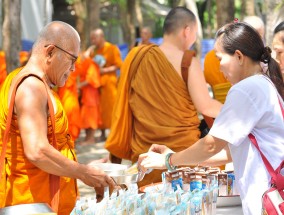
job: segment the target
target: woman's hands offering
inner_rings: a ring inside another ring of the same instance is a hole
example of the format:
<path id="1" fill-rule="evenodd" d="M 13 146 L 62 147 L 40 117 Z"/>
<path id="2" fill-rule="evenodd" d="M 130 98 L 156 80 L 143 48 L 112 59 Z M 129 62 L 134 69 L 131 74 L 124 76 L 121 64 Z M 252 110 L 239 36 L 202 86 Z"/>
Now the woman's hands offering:
<path id="1" fill-rule="evenodd" d="M 148 152 L 140 155 L 138 161 L 138 165 L 140 170 L 144 172 L 151 168 L 156 169 L 166 169 L 165 160 L 167 154 L 169 153 L 173 153 L 173 151 L 166 146 L 162 145 L 153 144 L 150 148 Z"/>

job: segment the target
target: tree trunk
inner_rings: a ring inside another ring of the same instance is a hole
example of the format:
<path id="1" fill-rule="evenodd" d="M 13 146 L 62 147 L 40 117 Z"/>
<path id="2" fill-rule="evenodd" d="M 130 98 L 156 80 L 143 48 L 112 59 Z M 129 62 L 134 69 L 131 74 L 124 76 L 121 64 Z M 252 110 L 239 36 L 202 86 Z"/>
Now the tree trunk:
<path id="1" fill-rule="evenodd" d="M 100 27 L 100 0 L 86 0 L 87 10 L 87 18 L 85 24 L 85 44 L 87 48 L 90 44 L 90 32 L 95 29 Z"/>
<path id="2" fill-rule="evenodd" d="M 246 0 L 245 2 L 246 4 L 245 8 L 246 6 L 246 13 L 244 13 L 248 16 L 254 16 L 255 14 L 255 7 L 254 0 Z"/>
<path id="3" fill-rule="evenodd" d="M 141 7 L 141 0 L 135 0 L 135 6 L 136 16 L 139 28 L 139 32 L 141 32 L 143 27 L 143 17 Z"/>
<path id="4" fill-rule="evenodd" d="M 86 47 L 86 40 L 85 21 L 87 16 L 86 1 L 84 0 L 75 0 L 73 4 L 74 10 L 75 10 L 76 18 L 76 29 L 78 32 L 80 36 L 81 42 L 81 47 L 83 51 Z"/>
<path id="5" fill-rule="evenodd" d="M 130 37 L 128 41 L 126 41 L 128 44 L 130 46 L 135 43 L 136 36 L 135 33 L 135 2 L 137 0 L 127 0 L 127 16 L 126 14 L 127 20 L 127 25 L 130 31 Z"/>
<path id="6" fill-rule="evenodd" d="M 217 25 L 218 29 L 224 25 L 224 24 L 228 23 L 233 22 L 234 18 L 234 0 L 225 0 L 227 1 L 221 0 L 216 0 L 217 12 Z"/>
<path id="7" fill-rule="evenodd" d="M 126 42 L 130 41 L 130 29 L 128 28 L 127 17 L 125 14 L 127 14 L 126 2 L 125 4 L 121 3 L 120 2 L 118 9 L 119 7 L 119 14 L 121 22 L 121 25 L 123 33 L 123 38 L 124 42 Z"/>
<path id="8" fill-rule="evenodd" d="M 7 74 L 11 72 L 15 69 L 20 66 L 19 55 L 20 50 L 21 52 L 21 25 L 20 21 L 21 7 L 21 0 L 4 0 L 4 13 L 3 34 L 3 49 L 5 53 L 6 67 Z"/>
<path id="9" fill-rule="evenodd" d="M 265 0 L 264 5 L 264 14 L 266 14 L 266 32 L 265 36 L 266 40 L 266 45 L 270 46 L 271 48 L 272 37 L 273 39 L 273 33 L 274 29 L 280 21 L 283 21 L 284 15 L 284 10 L 283 5 L 279 7 L 280 4 L 284 4 L 280 1 L 282 0 Z"/>
<path id="10" fill-rule="evenodd" d="M 202 28 L 198 13 L 196 2 L 193 0 L 186 0 L 186 7 L 194 13 L 196 17 L 198 26 L 198 36 L 195 45 L 195 50 L 198 57 L 201 58 L 202 46 L 201 42 L 203 38 L 203 35 Z"/>

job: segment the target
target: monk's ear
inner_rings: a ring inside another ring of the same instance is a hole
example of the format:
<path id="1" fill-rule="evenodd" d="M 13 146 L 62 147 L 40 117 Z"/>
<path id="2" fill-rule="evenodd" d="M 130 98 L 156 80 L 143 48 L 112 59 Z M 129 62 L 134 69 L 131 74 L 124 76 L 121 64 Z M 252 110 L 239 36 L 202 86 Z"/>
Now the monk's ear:
<path id="1" fill-rule="evenodd" d="M 183 29 L 184 37 L 187 38 L 190 36 L 190 32 L 191 30 L 190 26 L 187 26 Z"/>
<path id="2" fill-rule="evenodd" d="M 45 53 L 44 51 L 46 59 L 49 61 L 52 59 L 54 52 L 54 46 L 52 45 L 47 45 L 49 46 L 45 46 Z"/>

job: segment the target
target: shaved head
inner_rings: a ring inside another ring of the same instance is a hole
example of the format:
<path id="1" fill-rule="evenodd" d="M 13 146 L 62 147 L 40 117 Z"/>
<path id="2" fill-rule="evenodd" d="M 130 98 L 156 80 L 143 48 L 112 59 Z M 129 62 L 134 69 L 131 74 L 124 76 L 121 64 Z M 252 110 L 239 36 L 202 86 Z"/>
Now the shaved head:
<path id="1" fill-rule="evenodd" d="M 90 39 L 92 44 L 96 46 L 98 48 L 102 47 L 103 46 L 105 42 L 104 31 L 102 29 L 98 28 L 93 30 L 92 30 L 90 34 Z"/>
<path id="2" fill-rule="evenodd" d="M 54 44 L 58 45 L 62 47 L 66 47 L 71 46 L 76 44 L 80 44 L 80 38 L 78 32 L 70 25 L 64 22 L 58 21 L 53 21 L 46 25 L 41 31 L 33 47 L 33 52 L 37 52 L 38 48 L 42 48 L 42 45 L 50 44 Z"/>
<path id="3" fill-rule="evenodd" d="M 104 33 L 102 29 L 98 28 L 96 29 L 95 29 L 90 33 L 93 35 L 99 36 L 100 37 L 104 37 Z"/>
<path id="4" fill-rule="evenodd" d="M 264 38 L 265 28 L 264 23 L 260 17 L 256 16 L 246 16 L 243 21 L 248 24 L 252 27 L 259 33 L 262 38 Z"/>
<path id="5" fill-rule="evenodd" d="M 186 8 L 182 7 L 175 7 L 177 8 L 173 8 L 168 14 L 165 19 L 164 24 L 163 30 L 164 34 L 171 34 L 175 33 L 182 28 L 184 28 L 187 26 L 191 26 L 196 24 L 196 18 L 195 16 L 191 11 Z"/>

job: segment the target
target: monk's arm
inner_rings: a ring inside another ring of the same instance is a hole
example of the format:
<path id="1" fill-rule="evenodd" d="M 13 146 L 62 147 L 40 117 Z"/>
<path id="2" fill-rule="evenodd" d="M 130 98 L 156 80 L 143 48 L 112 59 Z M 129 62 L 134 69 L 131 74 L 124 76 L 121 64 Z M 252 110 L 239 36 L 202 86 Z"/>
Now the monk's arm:
<path id="1" fill-rule="evenodd" d="M 119 69 L 116 65 L 112 65 L 112 66 L 101 68 L 100 69 L 100 73 L 103 74 L 108 73 L 115 72 Z"/>
<path id="2" fill-rule="evenodd" d="M 188 148 L 180 152 L 178 152 L 172 155 L 171 160 L 172 164 L 176 166 L 185 165 L 196 165 L 201 164 L 202 166 L 204 161 L 208 161 L 209 158 L 210 160 L 210 164 L 217 165 L 219 165 L 220 157 L 218 157 L 218 153 L 227 146 L 227 142 L 221 139 L 214 137 L 210 135 L 206 135 L 205 137 L 197 141 L 195 144 Z M 227 160 L 226 163 L 228 162 Z"/>
<path id="3" fill-rule="evenodd" d="M 216 118 L 219 113 L 222 106 L 222 104 L 216 100 L 210 97 L 208 89 L 201 66 L 197 58 L 194 57 L 192 60 L 191 66 L 189 67 L 188 86 L 189 93 L 198 112 L 199 112 L 204 115 L 211 117 Z"/>
<path id="4" fill-rule="evenodd" d="M 89 84 L 88 81 L 84 81 L 77 84 L 78 89 L 82 89 L 81 88 L 88 85 Z"/>
<path id="5" fill-rule="evenodd" d="M 98 169 L 94 169 L 88 166 L 80 164 L 63 156 L 62 154 L 49 144 L 47 137 L 47 93 L 43 83 L 34 77 L 29 77 L 19 87 L 16 95 L 15 104 L 15 109 L 17 114 L 20 133 L 24 148 L 24 153 L 28 160 L 40 169 L 48 173 L 60 176 L 64 176 L 72 178 L 76 178 L 80 179 L 85 183 L 90 186 L 96 187 L 101 185 L 106 186 L 108 182 L 109 178 L 105 176 L 104 172 Z"/>

